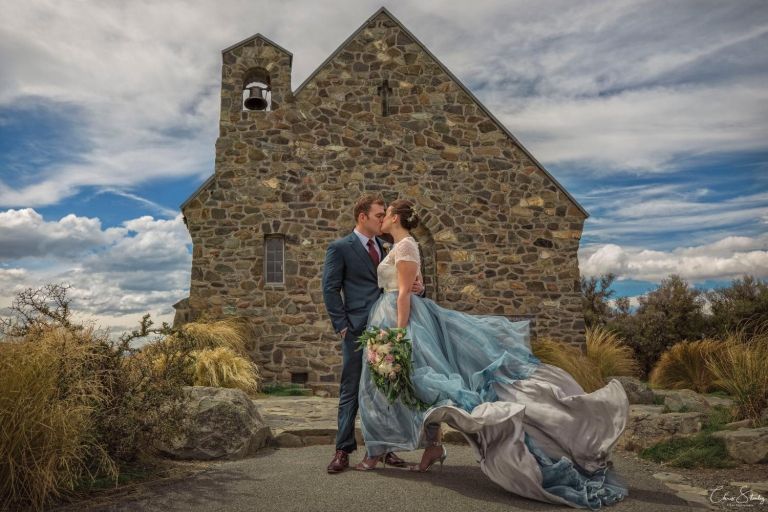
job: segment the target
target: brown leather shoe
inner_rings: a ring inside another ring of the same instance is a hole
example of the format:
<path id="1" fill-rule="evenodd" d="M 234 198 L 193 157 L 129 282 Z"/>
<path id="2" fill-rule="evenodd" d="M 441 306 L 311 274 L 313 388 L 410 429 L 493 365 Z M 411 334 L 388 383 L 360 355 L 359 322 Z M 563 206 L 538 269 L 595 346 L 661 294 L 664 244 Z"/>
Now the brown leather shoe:
<path id="1" fill-rule="evenodd" d="M 343 471 L 349 467 L 349 454 L 342 450 L 337 450 L 332 461 L 327 467 L 327 471 L 332 474 L 339 473 Z"/>
<path id="2" fill-rule="evenodd" d="M 391 466 L 396 467 L 407 467 L 407 462 L 399 457 L 393 452 L 388 452 L 384 458 L 384 463 Z"/>

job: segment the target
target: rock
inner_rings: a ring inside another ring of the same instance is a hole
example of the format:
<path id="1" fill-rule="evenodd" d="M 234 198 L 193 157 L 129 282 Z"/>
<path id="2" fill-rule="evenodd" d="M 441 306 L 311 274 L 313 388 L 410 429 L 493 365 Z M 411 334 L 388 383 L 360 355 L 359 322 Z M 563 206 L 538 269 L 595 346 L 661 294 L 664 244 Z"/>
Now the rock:
<path id="1" fill-rule="evenodd" d="M 671 482 L 665 482 L 665 485 L 669 488 L 679 492 L 696 495 L 703 496 L 708 496 L 709 492 L 705 489 L 688 485 L 686 484 Z"/>
<path id="2" fill-rule="evenodd" d="M 653 477 L 661 481 L 665 482 L 682 483 L 685 481 L 685 477 L 681 474 L 668 472 L 653 473 Z"/>
<path id="3" fill-rule="evenodd" d="M 718 407 L 731 408 L 735 402 L 732 399 L 724 397 L 708 395 L 699 395 L 712 407 Z"/>
<path id="4" fill-rule="evenodd" d="M 635 404 L 630 406 L 630 416 L 634 415 L 649 414 L 653 414 L 658 415 L 663 414 L 664 410 L 664 406 L 660 405 L 653 405 Z"/>
<path id="5" fill-rule="evenodd" d="M 272 436 L 270 427 L 264 424 L 258 409 L 251 400 L 243 391 L 235 389 L 196 386 L 184 388 L 187 404 L 187 417 L 185 421 L 185 432 L 167 445 L 157 446 L 162 453 L 173 458 L 205 460 L 220 459 L 239 459 L 253 454 L 268 443 Z"/>
<path id="6" fill-rule="evenodd" d="M 281 432 L 275 436 L 273 443 L 277 446 L 283 448 L 292 448 L 301 447 L 304 445 L 301 437 L 291 433 L 285 432 Z"/>
<path id="7" fill-rule="evenodd" d="M 331 395 L 328 391 L 320 389 L 319 390 L 315 390 L 314 393 L 315 396 L 323 398 L 327 398 L 331 396 Z"/>
<path id="8" fill-rule="evenodd" d="M 756 482 L 741 482 L 735 481 L 730 483 L 730 485 L 736 487 L 740 488 L 744 487 L 755 492 L 762 493 L 768 493 L 768 481 Z"/>
<path id="9" fill-rule="evenodd" d="M 763 463 L 768 463 L 768 427 L 751 429 L 742 429 L 734 431 L 725 431 L 715 432 L 712 436 L 724 440 L 728 454 L 736 460 L 750 464 Z"/>
<path id="10" fill-rule="evenodd" d="M 617 447 L 622 449 L 638 451 L 661 441 L 676 437 L 691 435 L 700 432 L 706 418 L 705 414 L 697 412 L 662 414 L 663 406 L 631 405 L 628 422 L 625 431 L 618 440 Z"/>
<path id="11" fill-rule="evenodd" d="M 614 376 L 608 378 L 618 380 L 622 385 L 628 397 L 630 404 L 654 404 L 654 392 L 648 388 L 647 384 L 634 377 L 626 376 Z"/>
<path id="12" fill-rule="evenodd" d="M 732 430 L 736 430 L 742 428 L 749 428 L 753 426 L 753 422 L 749 419 L 744 419 L 746 420 L 737 421 L 725 424 L 723 429 Z"/>
<path id="13" fill-rule="evenodd" d="M 712 408 L 703 396 L 691 390 L 684 389 L 682 390 L 652 390 L 655 396 L 663 397 L 664 403 L 671 411 L 676 412 L 682 411 L 689 412 L 707 412 Z"/>

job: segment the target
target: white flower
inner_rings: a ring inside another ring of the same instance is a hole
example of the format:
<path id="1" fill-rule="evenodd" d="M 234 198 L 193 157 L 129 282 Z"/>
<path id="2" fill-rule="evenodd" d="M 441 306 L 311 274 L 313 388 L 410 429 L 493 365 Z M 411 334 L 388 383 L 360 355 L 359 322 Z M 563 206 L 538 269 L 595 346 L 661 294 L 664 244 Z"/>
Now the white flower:
<path id="1" fill-rule="evenodd" d="M 389 375 L 393 370 L 393 365 L 384 361 L 378 365 L 377 369 L 378 373 L 382 374 L 383 375 Z"/>

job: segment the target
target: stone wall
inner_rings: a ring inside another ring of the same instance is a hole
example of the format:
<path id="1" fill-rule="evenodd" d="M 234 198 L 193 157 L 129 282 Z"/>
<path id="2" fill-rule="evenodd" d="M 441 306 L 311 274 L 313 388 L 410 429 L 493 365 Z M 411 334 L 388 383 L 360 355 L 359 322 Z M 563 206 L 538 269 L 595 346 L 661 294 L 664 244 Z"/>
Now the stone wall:
<path id="1" fill-rule="evenodd" d="M 383 12 L 361 30 L 294 94 L 290 90 L 291 56 L 259 36 L 224 54 L 220 134 L 216 147 L 215 176 L 183 208 L 194 246 L 189 308 L 192 319 L 205 311 L 217 316 L 247 316 L 255 330 L 251 349 L 267 380 L 291 381 L 291 374 L 307 373 L 310 385 L 335 392 L 341 369 L 340 344 L 330 325 L 321 295 L 321 275 L 326 247 L 331 241 L 349 233 L 353 227 L 352 206 L 359 194 L 380 191 L 387 200 L 403 197 L 416 200 L 423 225 L 414 233 L 422 245 L 429 296 L 444 306 L 476 313 L 532 318 L 535 336 L 550 336 L 576 344 L 583 343 L 584 324 L 581 310 L 577 253 L 585 214 L 396 21 Z M 242 79 L 254 66 L 270 71 L 274 109 L 266 113 L 241 110 Z M 285 286 L 267 286 L 263 279 L 265 235 L 285 236 Z M 384 114 L 383 80 L 390 86 Z"/>

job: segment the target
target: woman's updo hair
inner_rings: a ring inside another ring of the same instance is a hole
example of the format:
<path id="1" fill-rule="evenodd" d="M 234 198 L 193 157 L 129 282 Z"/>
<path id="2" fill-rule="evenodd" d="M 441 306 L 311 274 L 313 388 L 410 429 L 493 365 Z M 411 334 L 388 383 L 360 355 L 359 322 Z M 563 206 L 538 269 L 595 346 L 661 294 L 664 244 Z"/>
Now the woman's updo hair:
<path id="1" fill-rule="evenodd" d="M 399 216 L 401 225 L 408 230 L 415 229 L 419 224 L 419 217 L 414 210 L 414 202 L 404 199 L 399 199 L 392 202 L 390 206 L 395 214 Z"/>

